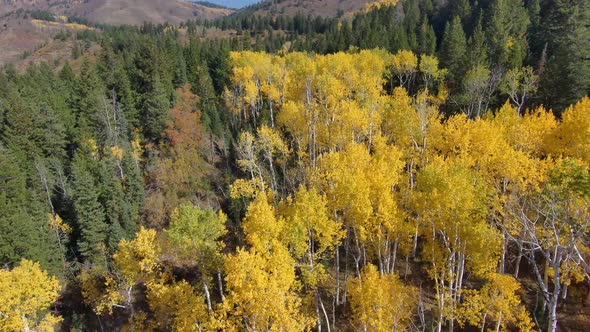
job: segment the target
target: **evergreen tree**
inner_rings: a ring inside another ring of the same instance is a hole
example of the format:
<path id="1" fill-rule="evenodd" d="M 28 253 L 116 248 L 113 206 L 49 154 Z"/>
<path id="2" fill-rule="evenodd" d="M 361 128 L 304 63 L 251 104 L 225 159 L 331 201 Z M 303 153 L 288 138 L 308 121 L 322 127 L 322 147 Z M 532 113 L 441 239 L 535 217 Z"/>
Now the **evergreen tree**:
<path id="1" fill-rule="evenodd" d="M 96 72 L 95 67 L 85 60 L 81 68 L 80 76 L 75 85 L 72 101 L 72 107 L 76 115 L 77 133 L 76 141 L 79 141 L 93 137 L 96 130 L 97 116 L 106 101 L 104 92 L 104 88 Z"/>
<path id="2" fill-rule="evenodd" d="M 201 119 L 205 127 L 209 129 L 214 134 L 221 136 L 224 129 L 217 103 L 216 96 L 212 81 L 205 64 L 196 64 L 191 72 L 190 80 L 192 84 L 192 91 L 199 96 L 200 107 L 202 119 Z"/>
<path id="3" fill-rule="evenodd" d="M 174 76 L 173 80 L 174 88 L 178 88 L 184 85 L 187 81 L 187 65 L 184 57 L 182 51 L 178 50 L 175 57 L 176 58 L 176 62 L 174 68 Z"/>
<path id="4" fill-rule="evenodd" d="M 417 52 L 423 54 L 434 54 L 436 49 L 437 41 L 435 31 L 429 23 L 427 17 L 424 17 L 422 22 L 420 26 L 418 37 L 418 47 Z"/>
<path id="5" fill-rule="evenodd" d="M 44 269 L 48 269 L 54 274 L 60 273 L 60 255 L 54 230 L 50 228 L 48 212 L 43 203 L 42 196 L 27 184 L 33 184 L 35 179 L 30 178 L 19 165 L 13 153 L 0 145 L 0 265 L 14 265 L 24 258 L 40 262 Z"/>
<path id="6" fill-rule="evenodd" d="M 139 213 L 144 204 L 145 197 L 144 182 L 141 171 L 136 160 L 134 160 L 130 153 L 126 152 L 123 156 L 121 163 L 121 166 L 125 175 L 122 183 L 124 194 L 124 198 L 130 210 L 130 219 L 123 225 L 126 235 L 131 235 L 135 233 L 139 219 Z"/>
<path id="7" fill-rule="evenodd" d="M 139 102 L 140 118 L 145 139 L 149 142 L 158 142 L 165 127 L 168 110 L 170 105 L 169 98 L 172 92 L 166 89 L 166 83 L 162 81 L 161 64 L 162 63 L 161 54 L 152 41 L 147 40 L 141 43 L 134 60 L 134 78 L 133 83 L 135 91 L 140 95 Z"/>
<path id="8" fill-rule="evenodd" d="M 113 253 L 121 239 L 126 238 L 126 234 L 123 225 L 132 224 L 130 213 L 130 209 L 128 208 L 124 198 L 124 194 L 120 183 L 115 175 L 115 164 L 107 159 L 100 161 L 99 172 L 100 185 L 97 189 L 99 196 L 99 201 L 104 208 L 105 214 L 105 222 L 108 228 L 106 236 L 107 247 Z"/>
<path id="9" fill-rule="evenodd" d="M 455 16 L 451 21 L 447 23 L 441 47 L 441 53 L 440 57 L 442 66 L 449 70 L 448 79 L 451 90 L 460 88 L 463 77 L 467 69 L 465 65 L 467 52 L 466 37 L 459 16 Z"/>
<path id="10" fill-rule="evenodd" d="M 524 6 L 522 0 L 495 0 L 492 5 L 490 13 L 491 17 L 488 24 L 487 35 L 491 59 L 494 64 L 505 69 L 519 68 L 523 64 L 528 52 L 527 32 L 530 22 L 527 11 Z"/>
<path id="11" fill-rule="evenodd" d="M 590 93 L 590 25 L 590 0 L 556 0 L 550 6 L 546 21 L 543 25 L 545 27 L 546 45 L 548 57 L 547 69 L 543 76 L 543 92 L 546 103 L 560 111 L 569 105 L 574 103 L 582 97 Z"/>
<path id="12" fill-rule="evenodd" d="M 480 17 L 474 30 L 472 35 L 469 39 L 468 44 L 468 53 L 469 67 L 474 68 L 478 66 L 487 66 L 488 64 L 487 47 L 485 39 L 485 34 L 483 30 L 482 23 L 482 14 Z"/>
<path id="13" fill-rule="evenodd" d="M 87 151 L 79 150 L 74 159 L 72 165 L 72 194 L 77 220 L 77 246 L 84 262 L 91 264 L 104 264 L 108 226 L 105 221 L 105 212 L 103 207 L 100 203 L 100 193 L 97 189 L 99 188 L 92 171 L 92 165 L 93 161 L 85 155 Z"/>
<path id="14" fill-rule="evenodd" d="M 97 64 L 97 68 L 104 83 L 108 98 L 118 107 L 122 108 L 125 119 L 129 128 L 125 128 L 130 134 L 131 128 L 137 128 L 140 126 L 138 112 L 136 108 L 135 101 L 131 88 L 131 84 L 128 76 L 123 64 L 123 60 L 115 54 L 110 44 L 105 44 L 101 53 Z"/>
<path id="15" fill-rule="evenodd" d="M 160 80 L 159 74 L 156 73 L 152 80 L 150 89 L 144 95 L 142 104 L 143 104 L 141 115 L 143 126 L 142 126 L 145 138 L 151 142 L 157 142 L 160 140 L 162 131 L 165 130 L 168 111 L 170 105 L 168 97 Z"/>
<path id="16" fill-rule="evenodd" d="M 1 139 L 9 149 L 23 153 L 26 159 L 32 159 L 36 156 L 42 153 L 41 147 L 43 142 L 43 133 L 38 122 L 40 121 L 40 117 L 36 114 L 31 106 L 26 104 L 15 86 L 11 84 L 8 88 L 8 94 L 5 100 L 4 111 L 4 122 Z"/>
<path id="17" fill-rule="evenodd" d="M 470 0 L 453 0 L 450 2 L 451 6 L 451 11 L 452 15 L 454 15 L 459 16 L 463 23 L 468 23 L 471 15 L 471 7 L 469 1 Z"/>

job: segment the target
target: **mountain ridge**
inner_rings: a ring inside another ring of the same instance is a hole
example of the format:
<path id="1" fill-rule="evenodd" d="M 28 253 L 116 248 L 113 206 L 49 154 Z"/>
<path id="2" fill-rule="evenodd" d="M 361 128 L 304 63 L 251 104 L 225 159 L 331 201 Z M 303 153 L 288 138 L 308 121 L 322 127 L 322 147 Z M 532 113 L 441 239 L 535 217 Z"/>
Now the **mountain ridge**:
<path id="1" fill-rule="evenodd" d="M 140 25 L 145 22 L 178 24 L 184 21 L 197 18 L 206 19 L 214 19 L 231 14 L 234 10 L 227 8 L 210 6 L 203 3 L 178 0 L 91 0 L 84 1 L 79 0 L 1 0 L 0 5 L 0 15 L 5 15 L 16 10 L 40 10 L 49 12 L 56 15 L 77 16 L 83 17 L 94 23 L 100 23 L 114 25 Z"/>

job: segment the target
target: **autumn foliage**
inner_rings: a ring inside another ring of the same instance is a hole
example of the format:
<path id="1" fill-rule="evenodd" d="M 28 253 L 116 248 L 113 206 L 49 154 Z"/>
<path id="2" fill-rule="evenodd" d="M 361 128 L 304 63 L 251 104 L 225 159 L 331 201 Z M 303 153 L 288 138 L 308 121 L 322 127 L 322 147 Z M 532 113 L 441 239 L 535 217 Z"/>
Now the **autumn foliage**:
<path id="1" fill-rule="evenodd" d="M 173 110 L 163 137 L 167 143 L 149 175 L 152 188 L 145 210 L 150 228 L 141 228 L 133 239 L 122 239 L 107 268 L 85 268 L 81 273 L 83 300 L 99 315 L 125 314 L 127 329 L 191 331 L 287 331 L 360 329 L 365 331 L 448 330 L 467 328 L 532 331 L 537 323 L 524 298 L 523 279 L 537 286 L 550 330 L 558 325 L 557 306 L 577 284 L 588 280 L 590 208 L 590 99 L 585 98 L 568 108 L 559 119 L 542 107 L 524 110 L 516 96 L 495 112 L 468 111 L 443 118 L 438 109 L 449 96 L 437 57 L 403 51 L 393 54 L 380 50 L 353 51 L 322 56 L 296 52 L 280 55 L 252 52 L 231 53 L 232 76 L 224 97 L 235 136 L 233 165 L 239 175 L 226 192 L 233 206 L 244 205 L 243 215 L 231 221 L 215 204 L 205 204 L 201 185 L 208 169 L 202 153 L 203 135 L 198 112 L 191 108 L 197 100 L 187 87 L 178 90 L 180 101 Z M 58 319 L 46 312 L 57 295 L 57 283 L 28 261 L 10 271 L 1 271 L 0 296 L 19 290 L 9 300 L 28 297 L 18 289 L 34 292 L 36 303 L 18 300 L 5 310 L 0 300 L 0 322 L 9 329 L 58 323 Z"/>

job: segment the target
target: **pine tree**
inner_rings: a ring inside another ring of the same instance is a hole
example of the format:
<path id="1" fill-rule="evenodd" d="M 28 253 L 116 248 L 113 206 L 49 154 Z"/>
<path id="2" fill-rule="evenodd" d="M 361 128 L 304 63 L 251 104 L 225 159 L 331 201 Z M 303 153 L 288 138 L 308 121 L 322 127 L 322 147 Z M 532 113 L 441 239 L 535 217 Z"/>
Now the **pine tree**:
<path id="1" fill-rule="evenodd" d="M 470 0 L 453 0 L 451 3 L 451 11 L 454 15 L 458 15 L 461 19 L 463 23 L 468 23 L 471 16 L 471 7 L 469 1 Z"/>
<path id="2" fill-rule="evenodd" d="M 205 64 L 198 64 L 192 69 L 190 77 L 193 92 L 199 96 L 201 114 L 203 125 L 214 134 L 221 136 L 223 133 L 224 127 L 221 118 L 221 114 L 217 106 L 216 96 L 210 75 Z"/>
<path id="3" fill-rule="evenodd" d="M 54 232 L 49 228 L 48 209 L 43 205 L 41 195 L 37 194 L 33 188 L 28 187 L 27 183 L 33 183 L 34 179 L 29 178 L 23 170 L 12 152 L 0 146 L 0 264 L 12 265 L 24 258 L 40 262 L 44 269 L 48 269 L 53 273 L 60 273 L 60 256 Z"/>
<path id="4" fill-rule="evenodd" d="M 569 105 L 574 103 L 582 97 L 590 93 L 590 43 L 590 28 L 588 24 L 590 20 L 590 0 L 556 0 L 550 6 L 546 21 L 543 23 L 548 57 L 547 71 L 543 75 L 543 92 L 546 102 L 560 111 Z"/>
<path id="5" fill-rule="evenodd" d="M 448 77 L 449 85 L 452 89 L 458 90 L 461 85 L 462 79 L 467 69 L 465 68 L 467 48 L 466 41 L 466 37 L 459 17 L 455 16 L 446 26 L 444 36 L 442 42 L 440 59 L 443 67 L 447 68 L 449 71 Z"/>
<path id="6" fill-rule="evenodd" d="M 130 153 L 125 153 L 121 162 L 122 168 L 125 175 L 122 184 L 126 202 L 130 209 L 131 223 L 123 225 L 126 234 L 130 236 L 136 232 L 140 212 L 143 207 L 145 198 L 144 182 L 141 171 L 137 163 L 133 158 Z"/>
<path id="7" fill-rule="evenodd" d="M 97 115 L 106 100 L 102 83 L 96 72 L 95 67 L 86 60 L 82 65 L 79 79 L 75 83 L 72 104 L 71 106 L 76 114 L 77 134 L 76 140 L 79 141 L 93 137 L 96 130 Z"/>
<path id="8" fill-rule="evenodd" d="M 160 80 L 159 74 L 155 74 L 152 80 L 149 90 L 144 94 L 142 111 L 141 112 L 141 118 L 143 125 L 144 137 L 151 142 L 159 142 L 162 133 L 166 126 L 166 122 L 168 115 L 168 111 L 170 104 L 164 88 Z"/>
<path id="9" fill-rule="evenodd" d="M 174 69 L 174 73 L 173 82 L 174 88 L 178 88 L 184 85 L 187 81 L 187 66 L 182 50 L 177 50 L 175 57 L 176 59 Z"/>
<path id="10" fill-rule="evenodd" d="M 133 128 L 138 128 L 140 125 L 134 97 L 131 90 L 131 83 L 123 65 L 123 60 L 115 54 L 110 44 L 105 44 L 103 50 L 99 56 L 97 65 L 97 69 L 102 79 L 105 83 L 106 93 L 109 99 L 122 109 L 127 125 L 130 127 L 124 129 L 129 131 Z"/>
<path id="11" fill-rule="evenodd" d="M 105 221 L 105 214 L 103 206 L 100 203 L 100 193 L 94 176 L 92 170 L 92 160 L 85 155 L 85 151 L 79 150 L 74 158 L 72 165 L 72 195 L 76 213 L 78 237 L 76 240 L 78 249 L 85 263 L 91 264 L 95 263 L 100 264 L 104 264 L 104 255 L 106 248 L 106 243 L 108 227 Z"/>
<path id="12" fill-rule="evenodd" d="M 434 53 L 436 49 L 436 45 L 437 41 L 435 31 L 429 23 L 427 17 L 424 17 L 419 31 L 418 38 L 418 52 L 422 54 L 426 54 L 430 55 Z"/>
<path id="13" fill-rule="evenodd" d="M 487 48 L 485 38 L 485 34 L 482 27 L 482 14 L 480 17 L 474 30 L 472 35 L 468 41 L 468 49 L 469 67 L 474 68 L 478 66 L 487 66 L 488 64 Z"/>
<path id="14" fill-rule="evenodd" d="M 528 51 L 527 32 L 530 22 L 527 11 L 524 6 L 522 0 L 495 0 L 492 5 L 490 14 L 491 18 L 486 32 L 490 50 L 489 54 L 493 64 L 505 69 L 517 68 L 521 66 L 527 55 Z"/>

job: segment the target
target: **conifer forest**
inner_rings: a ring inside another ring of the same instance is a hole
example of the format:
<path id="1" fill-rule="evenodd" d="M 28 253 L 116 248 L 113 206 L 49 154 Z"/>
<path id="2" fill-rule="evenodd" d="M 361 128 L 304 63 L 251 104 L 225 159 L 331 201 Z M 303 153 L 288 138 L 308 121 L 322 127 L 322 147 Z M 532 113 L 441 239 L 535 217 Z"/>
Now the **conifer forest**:
<path id="1" fill-rule="evenodd" d="M 590 0 L 392 0 L 371 2 L 362 10 L 330 16 L 255 12 L 273 0 L 215 19 L 196 18 L 177 24 L 145 23 L 141 26 L 98 24 L 77 16 L 65 18 L 88 29 L 62 31 L 46 42 L 75 45 L 66 56 L 0 67 L 0 331 L 313 331 L 324 332 L 347 331 L 590 331 L 590 19 Z M 20 11 L 39 20 L 63 19 L 47 11 Z"/>

